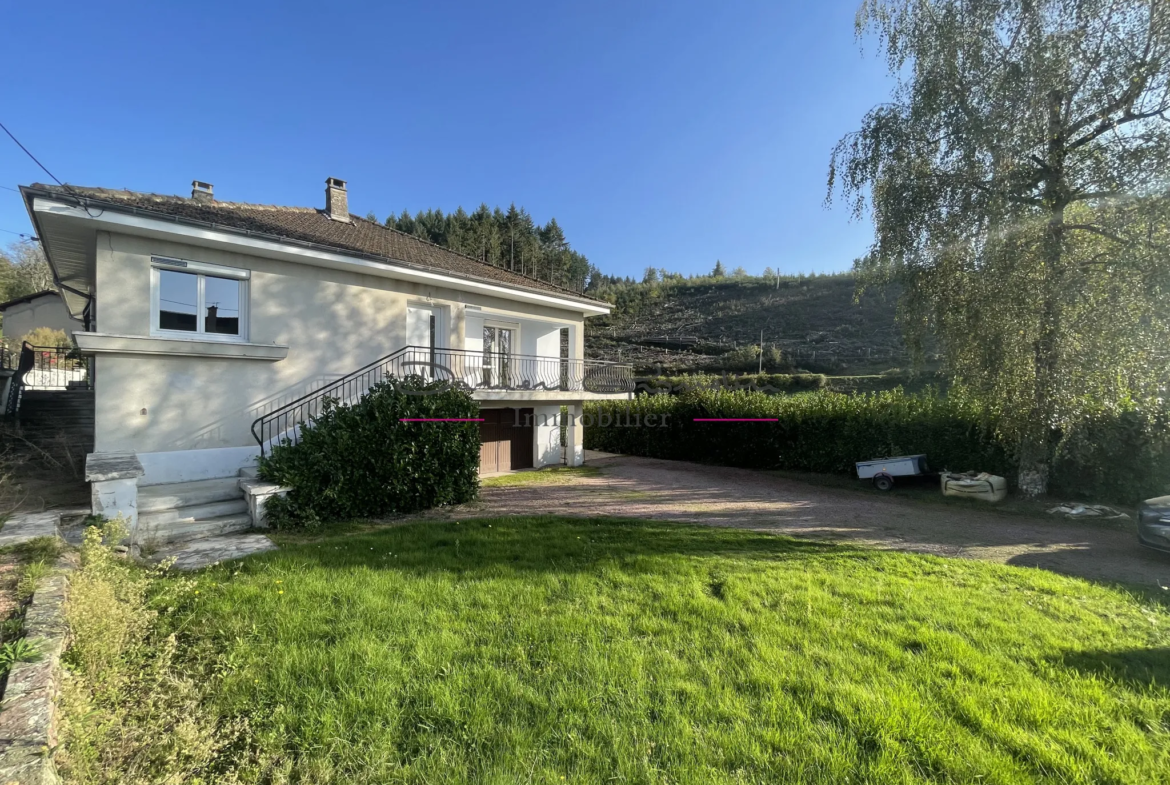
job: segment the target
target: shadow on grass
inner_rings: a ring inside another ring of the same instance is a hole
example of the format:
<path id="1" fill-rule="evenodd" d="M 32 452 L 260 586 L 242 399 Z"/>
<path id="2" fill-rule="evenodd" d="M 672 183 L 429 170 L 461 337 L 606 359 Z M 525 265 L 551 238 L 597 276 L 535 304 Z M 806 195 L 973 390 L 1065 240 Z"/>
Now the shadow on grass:
<path id="1" fill-rule="evenodd" d="M 1084 674 L 1096 676 L 1137 688 L 1170 685 L 1170 646 L 1145 649 L 1132 649 L 1117 651 L 1093 651 L 1069 653 L 1062 656 L 1055 662 Z"/>
<path id="2" fill-rule="evenodd" d="M 344 534 L 280 535 L 281 551 L 254 557 L 253 561 L 293 559 L 328 568 L 358 568 L 403 570 L 415 572 L 483 572 L 503 567 L 511 570 L 565 572 L 594 569 L 598 564 L 620 562 L 628 565 L 646 557 L 714 557 L 774 561 L 793 559 L 856 560 L 875 558 L 875 552 L 866 549 L 740 530 L 718 529 L 700 525 L 611 518 L 569 518 L 543 516 L 468 520 L 448 523 L 416 522 L 393 526 L 362 529 L 349 526 Z"/>

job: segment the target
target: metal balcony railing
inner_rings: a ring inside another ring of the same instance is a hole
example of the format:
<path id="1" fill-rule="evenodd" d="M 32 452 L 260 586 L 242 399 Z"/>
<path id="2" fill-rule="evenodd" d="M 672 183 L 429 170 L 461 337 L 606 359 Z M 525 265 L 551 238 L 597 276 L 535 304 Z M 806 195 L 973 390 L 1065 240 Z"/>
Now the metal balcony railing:
<path id="1" fill-rule="evenodd" d="M 6 400 L 0 401 L 0 414 L 15 415 L 19 410 L 24 390 L 93 390 L 92 358 L 81 355 L 76 348 L 55 346 L 51 347 L 35 346 L 23 341 L 19 354 L 8 351 L 0 353 L 0 367 L 15 371 Z"/>
<path id="2" fill-rule="evenodd" d="M 83 356 L 75 347 L 61 346 L 33 346 L 25 341 L 22 346 L 20 366 L 28 368 L 23 377 L 22 384 L 26 390 L 57 390 L 92 389 L 92 375 L 90 371 L 91 357 Z M 30 352 L 32 356 L 31 362 L 26 358 Z"/>
<path id="3" fill-rule="evenodd" d="M 392 378 L 402 378 L 413 375 L 444 382 L 455 388 L 467 390 L 538 391 L 583 391 L 595 393 L 618 393 L 633 392 L 635 388 L 632 366 L 626 364 L 465 350 L 408 346 L 332 382 L 317 390 L 280 407 L 254 421 L 251 431 L 264 453 L 271 446 L 286 439 L 294 443 L 298 440 L 301 426 L 319 416 L 327 400 L 334 400 L 342 404 L 354 404 L 375 385 Z"/>

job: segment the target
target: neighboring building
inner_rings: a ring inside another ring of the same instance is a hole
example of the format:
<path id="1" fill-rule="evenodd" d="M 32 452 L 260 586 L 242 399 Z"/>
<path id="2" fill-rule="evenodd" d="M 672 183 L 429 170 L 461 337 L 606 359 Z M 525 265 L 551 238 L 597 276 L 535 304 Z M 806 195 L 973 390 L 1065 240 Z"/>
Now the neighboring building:
<path id="1" fill-rule="evenodd" d="M 294 435 L 312 407 L 297 399 L 318 400 L 329 383 L 348 379 L 332 393 L 346 400 L 361 396 L 374 376 L 354 373 L 372 363 L 380 374 L 434 366 L 432 372 L 468 383 L 485 413 L 482 471 L 492 471 L 583 460 L 581 428 L 575 417 L 568 425 L 567 448 L 563 454 L 557 418 L 562 405 L 579 417 L 584 400 L 629 396 L 633 381 L 628 368 L 584 361 L 584 319 L 610 312 L 604 302 L 467 257 L 348 213 L 346 183 L 330 178 L 323 210 L 215 201 L 210 185 L 195 182 L 191 198 L 92 188 L 33 184 L 20 190 L 71 314 L 89 317 L 90 331 L 73 332 L 81 352 L 94 356 L 95 453 L 133 453 L 145 471 L 138 484 L 151 485 L 228 477 L 251 465 L 263 446 Z M 536 415 L 535 423 L 523 430 L 499 425 L 519 419 L 515 410 Z"/>
<path id="2" fill-rule="evenodd" d="M 3 332 L 5 342 L 17 348 L 25 336 L 37 328 L 42 327 L 65 332 L 68 337 L 76 331 L 84 330 L 83 321 L 72 317 L 59 292 L 47 290 L 11 300 L 0 304 L 0 328 Z"/>

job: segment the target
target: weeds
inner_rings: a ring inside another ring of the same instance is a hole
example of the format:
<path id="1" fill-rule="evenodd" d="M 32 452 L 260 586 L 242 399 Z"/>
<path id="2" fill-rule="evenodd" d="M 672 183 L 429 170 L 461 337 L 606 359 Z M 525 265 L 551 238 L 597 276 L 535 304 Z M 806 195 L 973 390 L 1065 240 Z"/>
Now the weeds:
<path id="1" fill-rule="evenodd" d="M 16 588 L 17 599 L 20 603 L 24 603 L 31 599 L 41 581 L 52 572 L 52 568 L 43 561 L 35 561 L 25 565 Z"/>
<path id="2" fill-rule="evenodd" d="M 0 640 L 7 641 L 13 640 L 21 635 L 23 631 L 23 616 L 13 616 L 0 623 Z"/>
<path id="3" fill-rule="evenodd" d="M 6 642 L 0 647 L 0 675 L 7 675 L 17 662 L 31 662 L 36 660 L 41 656 L 40 643 L 24 638 L 20 638 Z"/>
<path id="4" fill-rule="evenodd" d="M 180 782 L 189 783 L 229 783 L 236 780 L 235 765 L 249 760 L 248 727 L 244 720 L 223 717 L 206 707 L 205 697 L 221 682 L 223 669 L 213 656 L 198 663 L 180 659 L 176 635 L 164 633 L 164 617 L 192 600 L 194 582 L 183 578 L 160 582 L 164 567 L 146 570 L 119 556 L 110 545 L 125 537 L 125 523 L 117 521 L 86 531 L 79 570 L 75 572 L 65 611 L 74 642 L 64 658 L 67 670 L 61 697 L 61 749 L 56 760 L 67 782 L 87 784 Z"/>

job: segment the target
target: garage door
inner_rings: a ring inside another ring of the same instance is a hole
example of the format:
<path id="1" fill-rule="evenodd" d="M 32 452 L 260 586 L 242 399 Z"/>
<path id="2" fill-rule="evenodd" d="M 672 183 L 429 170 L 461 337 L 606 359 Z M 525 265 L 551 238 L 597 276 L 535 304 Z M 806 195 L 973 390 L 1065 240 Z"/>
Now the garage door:
<path id="1" fill-rule="evenodd" d="M 481 456 L 480 468 L 481 474 L 533 467 L 533 440 L 532 409 L 506 409 L 484 409 L 480 411 Z"/>

